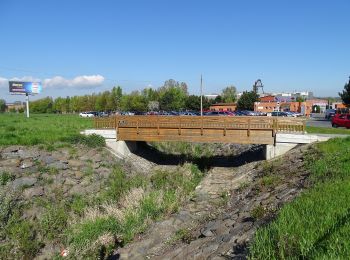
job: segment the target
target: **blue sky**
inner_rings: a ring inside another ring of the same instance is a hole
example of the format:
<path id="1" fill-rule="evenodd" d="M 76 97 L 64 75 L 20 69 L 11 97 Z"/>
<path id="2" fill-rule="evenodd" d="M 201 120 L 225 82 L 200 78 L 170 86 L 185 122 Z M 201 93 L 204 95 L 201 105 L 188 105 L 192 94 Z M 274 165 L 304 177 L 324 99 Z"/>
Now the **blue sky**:
<path id="1" fill-rule="evenodd" d="M 33 79 L 40 80 L 46 84 L 42 94 L 36 97 L 82 94 L 103 91 L 115 85 L 121 85 L 125 92 L 141 89 L 147 86 L 160 87 L 165 80 L 171 78 L 188 83 L 190 93 L 199 94 L 200 73 L 203 75 L 205 93 L 220 93 L 223 87 L 234 84 L 239 91 L 250 90 L 255 80 L 261 78 L 266 91 L 312 91 L 319 96 L 336 96 L 342 89 L 350 74 L 349 19 L 350 1 L 277 0 L 255 1 L 214 0 L 210 1 L 182 0 L 138 0 L 111 1 L 35 0 L 28 1 L 0 0 L 0 97 L 9 100 L 19 99 L 8 94 L 7 80 L 15 78 L 28 80 Z"/>

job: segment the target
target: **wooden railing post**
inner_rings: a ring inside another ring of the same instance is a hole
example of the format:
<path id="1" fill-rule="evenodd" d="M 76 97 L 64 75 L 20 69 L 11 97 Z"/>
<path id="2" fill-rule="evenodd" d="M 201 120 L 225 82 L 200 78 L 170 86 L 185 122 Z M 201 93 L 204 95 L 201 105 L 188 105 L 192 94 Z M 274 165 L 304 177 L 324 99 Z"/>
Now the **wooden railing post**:
<path id="1" fill-rule="evenodd" d="M 203 116 L 201 116 L 201 134 L 203 137 Z"/>
<path id="2" fill-rule="evenodd" d="M 178 134 L 181 135 L 181 116 L 179 116 L 179 123 Z"/>
<path id="3" fill-rule="evenodd" d="M 250 132 L 251 124 L 251 120 L 249 117 L 248 122 L 248 127 L 247 132 L 247 136 L 250 137 Z"/>

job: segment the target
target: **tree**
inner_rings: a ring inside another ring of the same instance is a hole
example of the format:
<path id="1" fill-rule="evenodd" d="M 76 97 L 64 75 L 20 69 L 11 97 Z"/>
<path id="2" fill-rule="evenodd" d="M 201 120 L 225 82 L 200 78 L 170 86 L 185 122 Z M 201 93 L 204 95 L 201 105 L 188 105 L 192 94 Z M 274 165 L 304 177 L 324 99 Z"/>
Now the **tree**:
<path id="1" fill-rule="evenodd" d="M 31 101 L 30 104 L 30 110 L 35 113 L 52 113 L 53 111 L 53 101 L 51 97 L 48 97 L 34 101 Z"/>
<path id="2" fill-rule="evenodd" d="M 229 86 L 224 89 L 223 90 L 221 95 L 223 102 L 228 103 L 234 103 L 236 100 L 236 87 L 232 85 L 230 86 Z"/>
<path id="3" fill-rule="evenodd" d="M 0 112 L 5 112 L 6 108 L 6 101 L 2 99 L 0 99 Z"/>
<path id="4" fill-rule="evenodd" d="M 124 111 L 146 111 L 147 109 L 147 102 L 144 96 L 139 93 L 141 92 L 137 91 L 133 91 L 131 94 L 127 95 L 123 95 L 121 101 L 121 109 Z"/>
<path id="5" fill-rule="evenodd" d="M 191 110 L 199 111 L 200 109 L 200 96 L 192 95 L 190 95 L 187 99 L 185 103 L 186 109 Z"/>
<path id="6" fill-rule="evenodd" d="M 343 104 L 345 104 L 348 108 L 350 105 L 350 76 L 349 79 L 348 83 L 345 84 L 344 89 L 342 92 L 339 92 L 339 96 L 341 97 Z"/>
<path id="7" fill-rule="evenodd" d="M 216 96 L 213 103 L 219 103 L 223 102 L 223 100 L 221 96 L 219 95 L 217 96 Z"/>
<path id="8" fill-rule="evenodd" d="M 179 83 L 179 82 L 172 79 L 168 79 L 170 80 L 165 81 L 164 85 L 158 89 L 160 109 L 169 111 L 174 110 L 180 110 L 185 108 L 185 103 L 188 95 L 187 88 L 187 84 L 183 82 Z"/>
<path id="9" fill-rule="evenodd" d="M 245 91 L 240 98 L 237 103 L 237 108 L 241 110 L 254 110 L 254 102 L 256 102 L 260 99 L 259 98 L 258 94 L 253 91 L 248 92 L 246 91 Z"/>
<path id="10" fill-rule="evenodd" d="M 112 110 L 120 110 L 121 103 L 121 99 L 123 94 L 122 93 L 122 88 L 120 86 L 114 87 L 113 87 L 110 98 L 112 99 L 109 101 L 113 103 L 113 106 Z"/>
<path id="11" fill-rule="evenodd" d="M 302 96 L 297 96 L 296 101 L 297 102 L 305 102 L 305 98 L 301 97 Z"/>
<path id="12" fill-rule="evenodd" d="M 162 92 L 160 95 L 160 101 L 159 99 L 160 108 L 163 110 L 171 111 L 172 110 L 180 110 L 185 108 L 185 104 L 187 96 L 183 89 L 180 87 L 170 87 Z"/>

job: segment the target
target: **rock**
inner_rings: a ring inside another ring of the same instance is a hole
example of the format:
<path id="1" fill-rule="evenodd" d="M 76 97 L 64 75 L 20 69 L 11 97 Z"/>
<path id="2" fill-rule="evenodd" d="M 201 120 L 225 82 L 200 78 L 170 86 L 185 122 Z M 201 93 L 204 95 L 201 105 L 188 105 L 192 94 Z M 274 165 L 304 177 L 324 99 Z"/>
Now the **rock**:
<path id="1" fill-rule="evenodd" d="M 31 177 L 22 177 L 17 179 L 12 182 L 12 187 L 15 189 L 17 189 L 21 187 L 30 187 L 34 185 L 37 181 L 37 178 Z"/>
<path id="2" fill-rule="evenodd" d="M 57 161 L 53 156 L 45 155 L 41 157 L 41 161 L 46 164 L 51 164 L 55 162 L 56 161 Z"/>
<path id="3" fill-rule="evenodd" d="M 264 193 L 257 198 L 256 197 L 256 201 L 260 202 L 265 200 L 269 198 L 271 194 L 269 193 L 271 192 L 266 192 L 268 193 Z"/>
<path id="4" fill-rule="evenodd" d="M 225 242 L 225 243 L 230 241 L 232 236 L 231 234 L 224 234 L 226 235 L 222 235 L 217 238 L 217 242 Z"/>
<path id="5" fill-rule="evenodd" d="M 93 162 L 98 163 L 102 161 L 102 156 L 99 154 L 97 154 L 92 158 Z"/>
<path id="6" fill-rule="evenodd" d="M 28 199 L 33 198 L 31 197 L 42 196 L 44 193 L 44 188 L 42 187 L 35 187 L 31 188 L 25 189 L 23 193 L 25 198 Z"/>
<path id="7" fill-rule="evenodd" d="M 177 215 L 177 219 L 178 217 L 181 221 L 186 222 L 191 221 L 192 219 L 192 217 L 190 213 L 186 211 L 180 211 Z"/>
<path id="8" fill-rule="evenodd" d="M 214 236 L 214 233 L 209 229 L 205 229 L 201 230 L 201 235 L 205 237 L 210 237 Z"/>
<path id="9" fill-rule="evenodd" d="M 79 160 L 68 160 L 68 164 L 70 167 L 77 168 L 81 167 L 83 164 L 84 163 Z"/>
<path id="10" fill-rule="evenodd" d="M 74 173 L 74 177 L 79 180 L 83 178 L 84 176 L 84 174 L 83 173 L 79 171 L 75 171 Z"/>
<path id="11" fill-rule="evenodd" d="M 293 195 L 296 191 L 296 189 L 289 189 L 282 191 L 280 194 L 276 195 L 276 198 L 283 201 L 287 200 L 289 196 Z"/>
<path id="12" fill-rule="evenodd" d="M 20 160 L 15 158 L 13 158 L 11 159 L 2 160 L 1 162 L 1 166 L 4 167 L 6 166 L 11 167 L 18 167 L 20 164 Z"/>
<path id="13" fill-rule="evenodd" d="M 64 163 L 64 162 L 57 161 L 57 162 L 52 163 L 47 166 L 53 168 L 54 168 L 58 170 L 65 170 L 69 168 L 68 163 Z"/>
<path id="14" fill-rule="evenodd" d="M 58 184 L 63 184 L 65 181 L 65 176 L 64 178 L 63 173 L 58 173 L 60 174 L 56 174 L 55 177 L 55 183 Z"/>
<path id="15" fill-rule="evenodd" d="M 253 222 L 254 220 L 253 216 L 252 218 L 250 214 L 251 213 L 245 212 L 239 215 L 239 219 L 237 221 L 242 223 L 247 222 Z"/>
<path id="16" fill-rule="evenodd" d="M 77 181 L 71 178 L 66 178 L 64 183 L 65 185 L 69 185 L 74 186 L 72 185 L 76 185 L 79 183 Z"/>
<path id="17" fill-rule="evenodd" d="M 69 195 L 78 194 L 83 194 L 84 190 L 84 186 L 83 188 L 80 184 L 73 186 L 68 189 L 70 190 L 67 190 L 67 192 Z M 68 187 L 67 185 L 66 187 Z"/>
<path id="18" fill-rule="evenodd" d="M 20 166 L 21 169 L 24 169 L 29 168 L 33 166 L 34 166 L 34 165 L 33 161 L 29 159 L 24 159 L 26 160 L 23 160 Z"/>
<path id="19" fill-rule="evenodd" d="M 212 242 L 212 243 L 208 245 L 204 248 L 202 252 L 204 253 L 202 254 L 209 254 L 213 252 L 218 249 L 219 245 L 218 243 Z"/>
<path id="20" fill-rule="evenodd" d="M 91 182 L 88 178 L 84 178 L 81 182 L 80 184 L 83 186 L 87 186 L 91 184 Z"/>
<path id="21" fill-rule="evenodd" d="M 222 223 L 219 221 L 210 221 L 207 225 L 206 223 L 205 229 L 210 229 L 208 230 L 214 231 L 218 229 Z"/>

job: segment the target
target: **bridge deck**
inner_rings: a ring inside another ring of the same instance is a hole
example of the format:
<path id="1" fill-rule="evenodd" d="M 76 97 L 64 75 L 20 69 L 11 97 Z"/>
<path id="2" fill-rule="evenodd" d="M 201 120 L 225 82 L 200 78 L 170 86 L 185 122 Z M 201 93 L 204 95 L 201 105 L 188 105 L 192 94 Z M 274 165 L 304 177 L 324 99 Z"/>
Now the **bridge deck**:
<path id="1" fill-rule="evenodd" d="M 132 141 L 171 141 L 204 142 L 236 143 L 245 144 L 273 144 L 275 141 L 275 136 L 277 132 L 305 133 L 305 121 L 301 119 L 287 118 L 255 117 L 246 117 L 202 116 L 204 117 L 194 116 L 190 117 L 184 116 L 117 116 L 107 118 L 96 118 L 94 122 L 97 129 L 116 129 L 117 133 L 117 140 Z"/>

